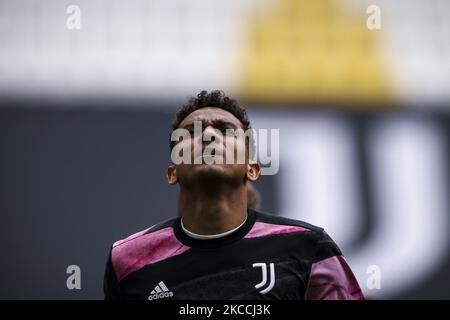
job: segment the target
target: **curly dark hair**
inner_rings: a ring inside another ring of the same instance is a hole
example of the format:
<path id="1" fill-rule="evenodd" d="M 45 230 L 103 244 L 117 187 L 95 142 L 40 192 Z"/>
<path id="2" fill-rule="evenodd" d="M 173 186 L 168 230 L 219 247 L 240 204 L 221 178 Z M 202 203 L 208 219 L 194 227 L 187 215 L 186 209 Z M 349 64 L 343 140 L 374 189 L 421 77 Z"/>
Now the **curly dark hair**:
<path id="1" fill-rule="evenodd" d="M 182 106 L 180 110 L 176 113 L 175 118 L 172 124 L 172 130 L 177 129 L 180 124 L 188 115 L 197 110 L 202 108 L 209 107 L 215 107 L 223 109 L 229 112 L 239 119 L 242 124 L 244 131 L 250 128 L 250 123 L 246 111 L 236 100 L 225 95 L 224 91 L 218 90 L 214 90 L 209 93 L 205 90 L 203 90 L 195 97 L 189 98 L 188 102 Z"/>
<path id="2" fill-rule="evenodd" d="M 175 117 L 172 123 L 172 131 L 178 128 L 181 122 L 191 113 L 199 109 L 207 107 L 217 107 L 229 112 L 235 116 L 242 124 L 242 129 L 245 131 L 251 128 L 249 119 L 248 118 L 246 110 L 234 99 L 226 96 L 224 92 L 220 90 L 215 90 L 210 92 L 203 90 L 195 97 L 189 98 L 188 102 L 182 106 L 180 110 L 175 115 Z M 174 141 L 170 141 L 170 147 L 174 147 Z"/>

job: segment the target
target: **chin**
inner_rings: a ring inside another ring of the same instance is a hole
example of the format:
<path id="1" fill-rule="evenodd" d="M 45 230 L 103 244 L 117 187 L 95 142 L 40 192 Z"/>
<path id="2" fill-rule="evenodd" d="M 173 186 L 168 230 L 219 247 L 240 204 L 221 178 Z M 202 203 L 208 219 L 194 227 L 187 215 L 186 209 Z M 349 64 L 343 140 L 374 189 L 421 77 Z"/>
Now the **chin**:
<path id="1" fill-rule="evenodd" d="M 220 181 L 227 181 L 235 179 L 236 174 L 231 166 L 220 164 L 201 164 L 197 165 L 193 165 L 190 173 L 192 180 L 201 180 L 205 182 L 209 181 L 216 183 Z"/>

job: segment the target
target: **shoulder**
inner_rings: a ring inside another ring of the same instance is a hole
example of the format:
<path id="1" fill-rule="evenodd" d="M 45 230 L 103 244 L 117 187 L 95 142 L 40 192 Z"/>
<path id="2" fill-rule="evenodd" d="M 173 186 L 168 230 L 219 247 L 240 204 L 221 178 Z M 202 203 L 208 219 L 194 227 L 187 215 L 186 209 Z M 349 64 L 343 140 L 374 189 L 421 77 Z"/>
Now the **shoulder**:
<path id="1" fill-rule="evenodd" d="M 316 226 L 300 220 L 291 219 L 279 216 L 265 212 L 252 209 L 250 209 L 255 216 L 255 223 L 252 229 L 253 233 L 260 233 L 270 235 L 278 234 L 283 233 L 291 233 L 295 232 L 300 233 L 306 233 L 310 236 L 314 236 L 318 237 L 323 236 L 325 232 L 323 228 Z"/>
<path id="2" fill-rule="evenodd" d="M 265 212 L 249 209 L 255 213 L 256 220 L 254 225 L 247 237 L 259 237 L 285 234 L 298 235 L 298 238 L 304 241 L 307 241 L 309 245 L 315 252 L 315 259 L 319 259 L 326 257 L 342 254 L 336 243 L 334 241 L 323 228 L 311 224 L 304 221 L 286 218 Z"/>
<path id="3" fill-rule="evenodd" d="M 120 247 L 132 245 L 132 244 L 140 241 L 144 238 L 148 238 L 163 233 L 160 231 L 168 228 L 172 228 L 176 218 L 174 218 L 157 224 L 135 233 L 128 236 L 113 243 L 113 250 Z"/>
<path id="4" fill-rule="evenodd" d="M 254 211 L 256 215 L 256 221 L 273 225 L 295 226 L 303 228 L 305 231 L 309 231 L 317 233 L 320 233 L 324 231 L 324 229 L 318 226 L 313 225 L 304 221 L 292 219 L 272 214 L 267 212 L 252 209 L 248 209 Z"/>
<path id="5" fill-rule="evenodd" d="M 173 227 L 177 218 L 173 218 L 131 235 L 114 243 L 112 247 L 111 256 L 111 261 L 115 271 L 118 280 L 121 280 L 129 274 L 140 269 L 145 265 L 155 263 L 180 253 L 184 252 L 187 248 L 177 240 L 174 234 Z"/>

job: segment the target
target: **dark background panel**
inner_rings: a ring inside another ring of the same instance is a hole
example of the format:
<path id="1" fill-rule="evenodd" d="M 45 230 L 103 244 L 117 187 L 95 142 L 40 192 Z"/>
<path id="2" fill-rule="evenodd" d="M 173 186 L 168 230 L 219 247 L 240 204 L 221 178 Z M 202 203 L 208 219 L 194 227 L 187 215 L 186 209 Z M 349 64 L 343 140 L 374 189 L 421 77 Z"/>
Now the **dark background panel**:
<path id="1" fill-rule="evenodd" d="M 0 222 L 2 262 L 0 266 L 0 299 L 95 299 L 102 298 L 103 269 L 110 246 L 113 242 L 161 221 L 177 215 L 177 187 L 168 186 L 165 179 L 165 171 L 169 162 L 168 135 L 173 111 L 158 111 L 150 109 L 117 109 L 55 108 L 44 104 L 39 109 L 20 106 L 9 107 L 4 105 L 0 108 Z M 450 298 L 450 255 L 438 271 L 432 274 L 419 285 L 394 298 Z M 262 196 L 262 209 L 276 214 L 278 206 L 275 189 L 277 176 L 264 176 L 255 184 Z M 82 275 L 82 290 L 68 290 L 66 286 L 66 267 L 73 264 L 80 266 Z M 350 117 L 363 138 L 366 116 Z M 449 117 L 436 117 L 436 122 L 449 129 Z M 363 200 L 369 209 L 372 205 L 369 192 Z M 370 232 L 372 219 L 369 219 L 363 230 Z M 358 170 L 365 170 L 364 164 Z"/>
<path id="2" fill-rule="evenodd" d="M 148 111 L 111 111 L 72 109 L 67 110 L 16 108 L 0 108 L 0 115 L 0 213 L 2 263 L 0 267 L 0 298 L 27 298 L 36 299 L 59 298 L 101 298 L 103 269 L 109 249 L 113 242 L 161 221 L 177 215 L 177 201 L 178 187 L 168 186 L 165 177 L 165 171 L 169 162 L 168 135 L 172 114 L 168 112 Z M 66 286 L 66 267 L 72 264 L 79 265 L 82 273 L 82 290 L 68 290 Z M 264 191 L 269 188 L 267 181 L 258 183 L 258 188 L 266 194 L 263 199 L 264 207 L 273 211 L 272 193 Z"/>

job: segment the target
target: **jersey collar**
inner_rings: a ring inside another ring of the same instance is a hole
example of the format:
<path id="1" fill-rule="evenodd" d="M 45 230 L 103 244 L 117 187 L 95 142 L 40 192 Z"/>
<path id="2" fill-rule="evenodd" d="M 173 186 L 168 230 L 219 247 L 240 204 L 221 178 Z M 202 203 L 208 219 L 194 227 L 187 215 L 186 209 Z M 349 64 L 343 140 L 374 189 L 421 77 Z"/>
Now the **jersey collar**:
<path id="1" fill-rule="evenodd" d="M 250 231 L 253 226 L 255 222 L 256 218 L 255 212 L 251 209 L 247 209 L 247 218 L 245 222 L 239 227 L 235 230 L 220 237 L 211 238 L 205 239 L 200 239 L 187 235 L 183 229 L 181 223 L 181 217 L 177 218 L 174 225 L 174 229 L 175 235 L 179 241 L 185 245 L 190 247 L 207 248 L 211 248 L 218 247 L 232 243 L 241 239 Z"/>

